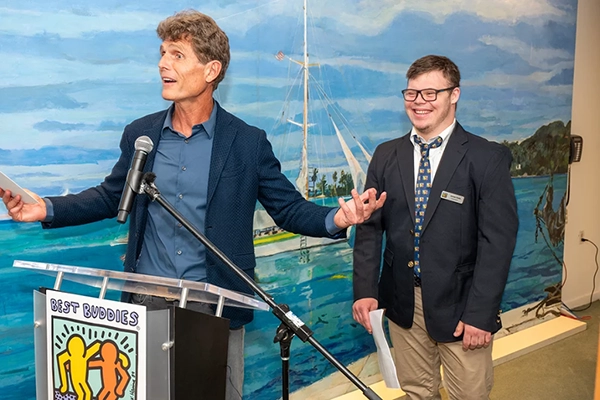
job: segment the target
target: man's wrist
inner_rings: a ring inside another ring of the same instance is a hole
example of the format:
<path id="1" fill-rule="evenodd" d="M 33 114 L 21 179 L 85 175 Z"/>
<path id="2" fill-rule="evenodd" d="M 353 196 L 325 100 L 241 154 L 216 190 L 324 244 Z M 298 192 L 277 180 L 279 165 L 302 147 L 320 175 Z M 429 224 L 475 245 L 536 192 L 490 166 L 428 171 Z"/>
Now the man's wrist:
<path id="1" fill-rule="evenodd" d="M 53 204 L 50 200 L 46 198 L 42 198 L 46 206 L 46 214 L 45 218 L 40 221 L 43 223 L 50 223 L 53 221 L 54 217 L 54 211 Z"/>
<path id="2" fill-rule="evenodd" d="M 333 208 L 327 215 L 325 221 L 326 229 L 329 234 L 333 236 L 345 229 L 346 228 L 340 228 L 335 222 L 335 217 L 337 213 L 340 209 L 340 207 L 336 207 L 338 208 Z"/>

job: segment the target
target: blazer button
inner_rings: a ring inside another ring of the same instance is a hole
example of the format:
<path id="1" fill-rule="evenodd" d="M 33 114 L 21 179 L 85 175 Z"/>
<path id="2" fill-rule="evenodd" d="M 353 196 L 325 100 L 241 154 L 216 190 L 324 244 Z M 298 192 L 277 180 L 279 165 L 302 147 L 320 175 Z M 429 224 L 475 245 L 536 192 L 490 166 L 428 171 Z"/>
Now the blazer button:
<path id="1" fill-rule="evenodd" d="M 408 232 L 412 235 L 414 235 L 414 230 L 412 229 Z"/>
<path id="2" fill-rule="evenodd" d="M 414 261 L 410 260 L 412 261 L 407 262 L 409 263 L 407 264 L 409 268 L 413 268 L 414 266 Z"/>

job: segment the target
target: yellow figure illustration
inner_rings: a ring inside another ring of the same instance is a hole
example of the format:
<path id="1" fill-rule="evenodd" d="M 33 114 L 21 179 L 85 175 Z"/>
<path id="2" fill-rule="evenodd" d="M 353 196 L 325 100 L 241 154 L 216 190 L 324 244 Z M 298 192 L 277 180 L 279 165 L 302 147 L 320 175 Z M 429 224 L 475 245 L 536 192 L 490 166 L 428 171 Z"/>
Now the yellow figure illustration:
<path id="1" fill-rule="evenodd" d="M 97 368 L 101 370 L 102 388 L 97 396 L 97 400 L 117 400 L 123 397 L 125 389 L 130 380 L 130 375 L 127 370 L 129 367 L 130 362 L 127 356 L 119 350 L 116 344 L 110 340 L 103 342 L 100 348 L 100 358 L 92 360 L 88 364 L 90 369 Z"/>
<path id="2" fill-rule="evenodd" d="M 88 361 L 100 350 L 100 343 L 98 340 L 86 348 L 84 340 L 80 335 L 76 334 L 68 338 L 66 349 L 57 355 L 60 381 L 60 392 L 64 394 L 69 388 L 67 376 L 68 369 L 71 379 L 71 383 L 75 392 L 77 400 L 92 400 L 92 392 L 88 382 Z"/>

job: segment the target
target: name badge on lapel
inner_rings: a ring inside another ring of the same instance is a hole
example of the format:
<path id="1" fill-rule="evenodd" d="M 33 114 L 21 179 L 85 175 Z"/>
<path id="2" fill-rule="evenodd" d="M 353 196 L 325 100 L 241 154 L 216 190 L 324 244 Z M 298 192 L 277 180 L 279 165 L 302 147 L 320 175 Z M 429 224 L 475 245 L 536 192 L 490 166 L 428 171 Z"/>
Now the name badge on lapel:
<path id="1" fill-rule="evenodd" d="M 463 204 L 464 200 L 464 196 L 445 191 L 442 191 L 441 196 L 441 198 L 450 201 L 460 204 Z"/>

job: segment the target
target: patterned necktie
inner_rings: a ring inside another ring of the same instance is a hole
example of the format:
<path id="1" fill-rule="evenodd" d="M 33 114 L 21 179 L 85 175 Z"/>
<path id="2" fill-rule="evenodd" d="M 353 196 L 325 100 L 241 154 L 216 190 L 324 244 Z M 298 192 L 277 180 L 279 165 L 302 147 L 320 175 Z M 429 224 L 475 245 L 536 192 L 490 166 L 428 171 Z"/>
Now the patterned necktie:
<path id="1" fill-rule="evenodd" d="M 429 149 L 441 146 L 443 139 L 438 136 L 432 143 L 423 143 L 420 137 L 413 135 L 414 142 L 420 145 L 421 151 L 421 157 L 419 166 L 415 191 L 415 218 L 414 241 L 414 272 L 416 280 L 419 286 L 421 273 L 419 260 L 420 252 L 419 246 L 422 228 L 428 200 L 431 186 L 432 186 L 431 171 L 429 156 Z"/>

